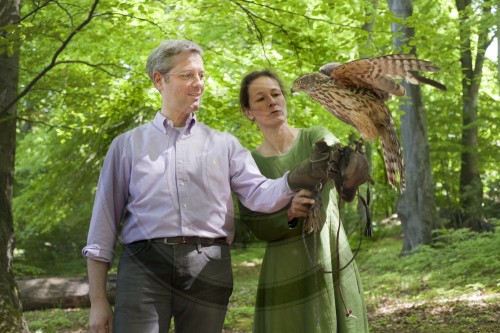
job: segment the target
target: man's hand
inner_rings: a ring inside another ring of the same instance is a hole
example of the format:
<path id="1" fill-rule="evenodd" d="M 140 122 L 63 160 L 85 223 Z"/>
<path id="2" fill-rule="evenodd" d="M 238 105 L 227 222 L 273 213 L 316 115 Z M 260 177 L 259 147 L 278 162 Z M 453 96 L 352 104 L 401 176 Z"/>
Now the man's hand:
<path id="1" fill-rule="evenodd" d="M 92 259 L 87 259 L 87 263 L 89 282 L 89 295 L 91 306 L 89 317 L 90 333 L 113 333 L 113 314 L 112 309 L 106 295 L 106 287 L 108 263 L 94 260 Z"/>
<path id="2" fill-rule="evenodd" d="M 94 301 L 91 305 L 89 320 L 90 332 L 95 333 L 113 333 L 113 314 L 111 306 L 107 300 L 103 300 L 101 301 Z"/>
<path id="3" fill-rule="evenodd" d="M 291 204 L 287 211 L 288 215 L 288 219 L 289 221 L 295 218 L 304 217 L 306 216 L 311 206 L 316 202 L 313 198 L 312 200 L 313 194 L 311 191 L 305 190 L 303 189 L 296 193 L 292 200 Z"/>

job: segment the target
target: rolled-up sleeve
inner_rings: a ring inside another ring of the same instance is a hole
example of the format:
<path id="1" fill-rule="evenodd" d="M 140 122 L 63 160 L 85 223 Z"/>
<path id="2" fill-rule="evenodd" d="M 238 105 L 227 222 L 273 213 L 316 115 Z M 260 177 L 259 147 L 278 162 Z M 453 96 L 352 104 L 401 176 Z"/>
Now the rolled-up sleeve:
<path id="1" fill-rule="evenodd" d="M 285 207 L 293 197 L 294 193 L 290 188 L 287 181 L 288 171 L 281 178 L 275 179 L 268 179 L 261 174 L 250 152 L 241 146 L 237 139 L 229 135 L 232 140 L 227 140 L 231 143 L 229 149 L 230 159 L 231 187 L 242 204 L 252 210 L 260 212 L 269 213 L 275 212 Z"/>
<path id="2" fill-rule="evenodd" d="M 125 147 L 127 136 L 121 135 L 113 141 L 106 155 L 100 175 L 97 188 L 87 240 L 87 244 L 83 249 L 81 254 L 85 257 L 100 261 L 108 262 L 111 266 L 114 260 L 115 248 L 118 236 L 119 225 L 122 218 L 127 200 L 130 168 Z"/>

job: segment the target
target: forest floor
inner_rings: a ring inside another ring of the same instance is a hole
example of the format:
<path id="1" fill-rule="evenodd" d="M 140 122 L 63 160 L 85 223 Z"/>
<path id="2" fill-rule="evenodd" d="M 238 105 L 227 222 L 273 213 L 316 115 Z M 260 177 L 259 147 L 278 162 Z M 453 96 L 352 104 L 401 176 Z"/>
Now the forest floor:
<path id="1" fill-rule="evenodd" d="M 378 230 L 378 237 L 364 241 L 356 260 L 362 280 L 367 307 L 370 333 L 500 333 L 500 261 L 497 256 L 500 251 L 500 224 L 497 222 L 497 232 L 478 234 L 465 230 L 448 231 L 442 235 L 437 235 L 432 246 L 424 247 L 410 256 L 400 256 L 401 239 L 400 229 L 394 227 L 388 230 Z M 235 286 L 226 317 L 224 333 L 248 333 L 252 331 L 253 311 L 256 288 L 263 255 L 263 247 L 256 245 L 241 249 L 236 249 L 232 251 Z M 87 333 L 89 309 L 51 309 L 25 312 L 25 317 L 32 333 Z M 352 239 L 352 244 L 357 244 L 356 239 Z"/>
<path id="2" fill-rule="evenodd" d="M 476 295 L 460 297 L 453 300 L 431 301 L 411 303 L 399 303 L 389 299 L 385 302 L 379 303 L 377 311 L 368 311 L 370 330 L 373 333 L 468 333 L 491 333 L 500 332 L 500 293 L 491 295 Z"/>
<path id="3" fill-rule="evenodd" d="M 376 305 L 368 303 L 370 333 L 494 333 L 499 332 L 500 322 L 500 294 L 493 294 L 489 295 L 476 295 L 460 297 L 453 300 L 431 301 L 412 303 L 400 303 L 389 299 Z M 55 332 L 60 333 L 88 333 L 87 327 L 88 309 L 54 309 L 42 311 L 31 311 L 25 313 L 32 332 L 39 333 Z M 250 329 L 236 328 L 225 329 L 222 333 L 251 333 Z M 39 328 L 43 321 L 50 322 L 51 327 Z"/>

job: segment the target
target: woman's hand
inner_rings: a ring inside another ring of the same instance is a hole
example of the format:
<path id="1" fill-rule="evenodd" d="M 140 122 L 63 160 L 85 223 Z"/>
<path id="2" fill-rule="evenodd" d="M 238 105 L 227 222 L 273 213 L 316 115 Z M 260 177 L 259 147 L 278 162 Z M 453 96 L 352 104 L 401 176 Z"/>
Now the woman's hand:
<path id="1" fill-rule="evenodd" d="M 287 212 L 289 221 L 295 218 L 301 217 L 305 217 L 310 207 L 316 202 L 312 199 L 313 193 L 308 190 L 302 189 L 296 193 Z"/>

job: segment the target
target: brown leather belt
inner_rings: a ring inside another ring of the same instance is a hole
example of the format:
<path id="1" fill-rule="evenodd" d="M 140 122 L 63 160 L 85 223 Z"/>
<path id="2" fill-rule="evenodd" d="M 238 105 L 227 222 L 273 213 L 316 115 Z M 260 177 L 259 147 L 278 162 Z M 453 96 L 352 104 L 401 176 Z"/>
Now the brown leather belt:
<path id="1" fill-rule="evenodd" d="M 177 237 L 172 237 L 160 238 L 152 239 L 151 242 L 163 243 L 168 245 L 183 244 L 191 244 L 210 245 L 216 243 L 228 244 L 225 237 L 220 238 L 216 238 L 194 237 L 196 236 L 188 237 L 179 236 Z"/>

